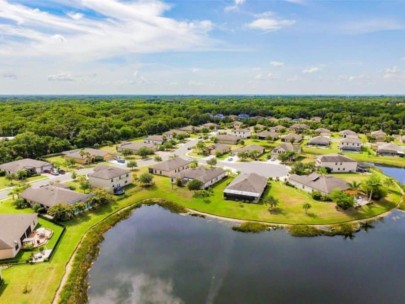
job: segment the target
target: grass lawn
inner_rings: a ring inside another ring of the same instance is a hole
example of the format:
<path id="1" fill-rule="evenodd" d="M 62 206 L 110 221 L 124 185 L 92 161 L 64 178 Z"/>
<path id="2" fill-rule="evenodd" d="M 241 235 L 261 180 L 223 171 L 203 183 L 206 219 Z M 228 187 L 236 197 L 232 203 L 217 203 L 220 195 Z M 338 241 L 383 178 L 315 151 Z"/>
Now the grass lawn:
<path id="1" fill-rule="evenodd" d="M 63 277 L 66 265 L 83 235 L 94 225 L 98 223 L 117 210 L 134 204 L 139 201 L 150 198 L 162 198 L 194 210 L 215 215 L 252 221 L 261 221 L 277 223 L 306 224 L 329 224 L 371 217 L 382 213 L 394 207 L 400 195 L 393 192 L 387 197 L 394 202 L 384 201 L 365 207 L 347 212 L 336 211 L 335 204 L 314 201 L 308 193 L 287 186 L 280 182 L 271 182 L 271 189 L 265 194 L 277 197 L 280 201 L 277 209 L 270 213 L 267 206 L 259 204 L 250 204 L 224 200 L 222 193 L 225 187 L 232 181 L 230 177 L 218 183 L 214 188 L 214 194 L 207 200 L 193 197 L 193 193 L 184 188 L 172 187 L 168 177 L 154 176 L 156 186 L 145 189 L 137 186 L 127 190 L 126 196 L 121 198 L 110 206 L 106 206 L 84 214 L 66 224 L 67 229 L 55 253 L 51 262 L 34 265 L 20 265 L 4 270 L 3 274 L 7 285 L 0 293 L 2 303 L 51 303 L 55 293 Z M 29 209 L 14 211 L 10 201 L 0 202 L 0 213 L 11 212 L 33 212 Z M 308 202 L 313 206 L 306 215 L 302 206 L 304 202 Z M 30 292 L 24 295 L 23 290 L 27 285 Z M 138 170 L 138 174 L 145 172 L 146 168 Z"/>

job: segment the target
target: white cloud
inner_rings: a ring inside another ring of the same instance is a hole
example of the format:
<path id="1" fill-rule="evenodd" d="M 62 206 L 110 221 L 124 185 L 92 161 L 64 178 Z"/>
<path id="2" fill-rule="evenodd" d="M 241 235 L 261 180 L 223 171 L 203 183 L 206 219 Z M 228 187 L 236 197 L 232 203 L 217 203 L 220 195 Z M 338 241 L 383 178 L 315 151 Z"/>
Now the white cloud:
<path id="1" fill-rule="evenodd" d="M 76 60 L 95 60 L 122 55 L 205 49 L 214 43 L 207 35 L 213 26 L 212 21 L 206 20 L 179 21 L 162 15 L 171 7 L 162 1 L 136 1 L 126 2 L 115 0 L 99 0 L 71 1 L 79 9 L 88 10 L 105 17 L 97 18 L 91 18 L 79 13 L 69 13 L 65 15 L 59 15 L 31 8 L 5 0 L 0 0 L 0 18 L 7 22 L 0 22 L 0 31 L 4 42 L 0 51 L 0 56 L 24 56 L 28 58 L 50 56 L 69 58 Z"/>
<path id="2" fill-rule="evenodd" d="M 280 67 L 284 66 L 284 62 L 275 61 L 271 61 L 270 64 L 275 67 Z"/>
<path id="3" fill-rule="evenodd" d="M 69 81 L 67 82 L 75 81 L 75 79 L 72 75 L 71 73 L 62 72 L 57 74 L 48 75 L 48 81 Z"/>
<path id="4" fill-rule="evenodd" d="M 401 78 L 402 74 L 400 69 L 396 66 L 391 67 L 393 68 L 386 68 L 384 72 L 383 77 L 385 79 L 397 79 Z"/>
<path id="5" fill-rule="evenodd" d="M 3 78 L 15 80 L 17 79 L 17 75 L 15 73 L 9 72 L 5 72 L 7 73 L 3 73 L 2 76 Z"/>
<path id="6" fill-rule="evenodd" d="M 395 20 L 385 19 L 375 19 L 373 20 L 364 20 L 349 22 L 343 25 L 342 28 L 343 32 L 350 34 L 365 34 L 375 32 L 388 31 L 401 30 L 405 29 L 405 25 Z"/>
<path id="7" fill-rule="evenodd" d="M 262 80 L 263 78 L 263 74 L 261 73 L 257 74 L 256 74 L 254 78 L 257 80 Z"/>
<path id="8" fill-rule="evenodd" d="M 353 81 L 365 79 L 368 78 L 363 74 L 359 75 L 352 75 L 348 76 L 344 75 L 340 75 L 338 78 L 338 80 L 347 81 L 352 82 Z"/>
<path id="9" fill-rule="evenodd" d="M 204 83 L 199 81 L 195 81 L 191 80 L 192 81 L 188 81 L 188 85 L 191 86 L 203 86 L 204 84 Z"/>
<path id="10" fill-rule="evenodd" d="M 225 7 L 225 11 L 227 12 L 237 10 L 240 6 L 246 2 L 246 0 L 233 0 L 233 4 Z"/>
<path id="11" fill-rule="evenodd" d="M 303 70 L 302 71 L 303 74 L 310 74 L 315 73 L 320 71 L 320 68 L 318 67 L 311 67 L 307 68 Z"/>
<path id="12" fill-rule="evenodd" d="M 256 30 L 260 30 L 268 32 L 272 32 L 277 31 L 285 27 L 291 26 L 295 24 L 296 20 L 282 19 L 276 16 L 271 12 L 266 12 L 255 16 L 257 17 L 256 18 L 256 19 L 248 24 L 247 25 L 248 28 Z"/>

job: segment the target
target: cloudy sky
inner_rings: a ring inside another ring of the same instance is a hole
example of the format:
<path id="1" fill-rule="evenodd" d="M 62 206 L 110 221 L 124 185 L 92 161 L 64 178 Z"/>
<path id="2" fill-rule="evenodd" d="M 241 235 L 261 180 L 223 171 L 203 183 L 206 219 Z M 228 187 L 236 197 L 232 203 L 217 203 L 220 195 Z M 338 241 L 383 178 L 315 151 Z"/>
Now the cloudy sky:
<path id="1" fill-rule="evenodd" d="M 405 94 L 405 0 L 152 0 L 0 0 L 0 94 Z"/>

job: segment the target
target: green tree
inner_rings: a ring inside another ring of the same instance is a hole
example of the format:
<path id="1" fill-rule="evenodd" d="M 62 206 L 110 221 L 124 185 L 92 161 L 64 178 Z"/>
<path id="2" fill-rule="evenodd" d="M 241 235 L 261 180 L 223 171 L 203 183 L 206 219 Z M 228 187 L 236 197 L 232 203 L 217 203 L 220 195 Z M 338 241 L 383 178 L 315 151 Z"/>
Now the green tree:
<path id="1" fill-rule="evenodd" d="M 55 219 L 55 220 L 60 221 L 66 221 L 72 219 L 74 216 L 74 208 L 73 206 L 61 203 L 53 206 L 49 208 L 47 213 Z"/>
<path id="2" fill-rule="evenodd" d="M 217 164 L 217 158 L 209 158 L 211 159 L 207 160 L 207 164 L 212 167 L 216 166 Z"/>
<path id="3" fill-rule="evenodd" d="M 194 179 L 190 181 L 189 181 L 187 185 L 187 187 L 190 191 L 195 190 L 200 190 L 202 188 L 203 184 L 203 182 L 199 180 L 195 179 Z"/>
<path id="4" fill-rule="evenodd" d="M 308 210 L 313 206 L 309 203 L 304 203 L 303 206 L 302 206 L 305 211 L 305 214 L 308 214 Z"/>
<path id="5" fill-rule="evenodd" d="M 264 203 L 269 205 L 270 206 L 269 210 L 270 212 L 274 210 L 279 204 L 279 200 L 276 198 L 272 196 L 267 196 L 269 197 L 265 198 Z"/>
<path id="6" fill-rule="evenodd" d="M 153 183 L 154 176 L 152 174 L 148 173 L 144 173 L 139 176 L 139 182 L 140 182 L 142 186 L 151 186 Z"/>
<path id="7" fill-rule="evenodd" d="M 132 170 L 137 167 L 137 162 L 135 161 L 130 161 L 126 164 L 128 165 L 126 166 Z"/>
<path id="8" fill-rule="evenodd" d="M 345 210 L 350 208 L 354 206 L 355 202 L 355 200 L 353 196 L 351 196 L 351 195 L 339 190 L 335 190 L 331 192 L 330 196 L 335 203 L 336 201 L 337 206 Z"/>

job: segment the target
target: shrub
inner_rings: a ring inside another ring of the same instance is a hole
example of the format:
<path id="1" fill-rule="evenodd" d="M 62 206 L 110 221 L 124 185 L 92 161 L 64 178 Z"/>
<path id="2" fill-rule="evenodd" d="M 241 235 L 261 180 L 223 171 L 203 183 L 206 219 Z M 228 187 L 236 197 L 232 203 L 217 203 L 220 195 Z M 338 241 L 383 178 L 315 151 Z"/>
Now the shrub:
<path id="1" fill-rule="evenodd" d="M 269 226 L 261 223 L 251 222 L 244 222 L 238 226 L 234 226 L 233 225 L 232 230 L 240 232 L 249 233 L 257 233 L 265 231 L 269 229 Z"/>
<path id="2" fill-rule="evenodd" d="M 330 196 L 332 199 L 332 200 L 336 202 L 337 206 L 345 210 L 349 208 L 353 207 L 355 202 L 354 197 L 342 191 L 338 190 L 333 190 Z"/>
<path id="3" fill-rule="evenodd" d="M 29 207 L 29 205 L 24 199 L 20 198 L 18 198 L 14 203 L 14 204 L 17 210 L 18 209 L 24 209 Z"/>
<path id="4" fill-rule="evenodd" d="M 200 190 L 202 188 L 203 184 L 200 180 L 195 179 L 188 182 L 187 187 L 190 191 L 193 190 Z"/>
<path id="5" fill-rule="evenodd" d="M 313 191 L 312 193 L 312 197 L 314 200 L 318 200 L 318 201 L 322 199 L 322 194 L 318 191 Z"/>

